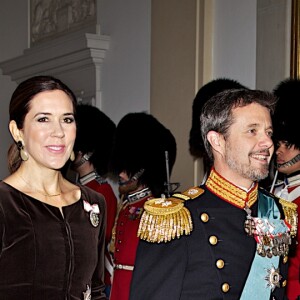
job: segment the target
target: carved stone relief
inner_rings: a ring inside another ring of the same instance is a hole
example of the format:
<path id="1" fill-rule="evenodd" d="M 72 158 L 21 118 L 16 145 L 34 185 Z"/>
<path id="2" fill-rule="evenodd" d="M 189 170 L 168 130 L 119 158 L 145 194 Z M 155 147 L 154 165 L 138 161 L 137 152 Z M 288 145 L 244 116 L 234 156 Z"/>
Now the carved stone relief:
<path id="1" fill-rule="evenodd" d="M 78 29 L 86 24 L 96 24 L 96 0 L 30 0 L 30 10 L 31 18 L 30 16 L 31 40 L 31 45 L 44 40 Z"/>

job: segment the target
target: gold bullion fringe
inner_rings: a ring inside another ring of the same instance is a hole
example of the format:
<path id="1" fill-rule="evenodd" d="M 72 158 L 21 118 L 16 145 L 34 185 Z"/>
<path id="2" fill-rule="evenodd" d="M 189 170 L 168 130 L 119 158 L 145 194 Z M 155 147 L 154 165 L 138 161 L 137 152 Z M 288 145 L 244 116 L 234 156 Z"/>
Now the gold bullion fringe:
<path id="1" fill-rule="evenodd" d="M 189 211 L 184 205 L 184 201 L 179 199 L 171 198 L 166 199 L 162 198 L 152 199 L 145 202 L 144 209 L 145 209 L 141 218 L 139 226 L 137 235 L 139 238 L 149 242 L 156 243 L 167 242 L 173 240 L 171 239 L 179 238 L 183 235 L 189 235 L 193 228 L 191 216 Z"/>
<path id="2" fill-rule="evenodd" d="M 282 206 L 285 215 L 285 219 L 291 226 L 290 233 L 291 237 L 295 237 L 297 233 L 298 221 L 298 216 L 297 209 L 298 205 L 294 203 L 287 201 L 281 198 L 280 199 L 279 201 Z"/>

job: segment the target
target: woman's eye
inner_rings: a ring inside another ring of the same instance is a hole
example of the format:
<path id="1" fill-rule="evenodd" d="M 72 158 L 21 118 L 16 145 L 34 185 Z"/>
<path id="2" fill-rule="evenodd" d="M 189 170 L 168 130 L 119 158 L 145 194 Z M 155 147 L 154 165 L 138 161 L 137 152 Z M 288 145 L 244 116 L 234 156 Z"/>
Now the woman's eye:
<path id="1" fill-rule="evenodd" d="M 39 117 L 37 121 L 40 122 L 46 122 L 49 120 L 45 117 L 41 117 L 40 119 Z"/>
<path id="2" fill-rule="evenodd" d="M 74 118 L 68 117 L 64 119 L 64 122 L 67 123 L 73 123 L 74 122 Z"/>

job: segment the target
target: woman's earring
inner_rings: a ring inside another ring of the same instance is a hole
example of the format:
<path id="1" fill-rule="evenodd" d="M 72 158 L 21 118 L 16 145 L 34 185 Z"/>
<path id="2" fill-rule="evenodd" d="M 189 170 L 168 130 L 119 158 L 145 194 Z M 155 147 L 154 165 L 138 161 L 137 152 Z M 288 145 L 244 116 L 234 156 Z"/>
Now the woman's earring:
<path id="1" fill-rule="evenodd" d="M 70 156 L 70 160 L 73 161 L 75 160 L 75 154 L 73 150 Z"/>
<path id="2" fill-rule="evenodd" d="M 29 158 L 28 153 L 25 151 L 22 141 L 18 141 L 17 144 L 18 149 L 20 154 L 20 156 L 23 161 L 27 161 Z"/>

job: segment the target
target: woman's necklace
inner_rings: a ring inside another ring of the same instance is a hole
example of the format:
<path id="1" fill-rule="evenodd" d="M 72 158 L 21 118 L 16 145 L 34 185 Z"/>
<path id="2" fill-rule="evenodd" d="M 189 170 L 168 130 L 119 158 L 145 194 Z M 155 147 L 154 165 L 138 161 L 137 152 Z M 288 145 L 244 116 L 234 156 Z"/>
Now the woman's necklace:
<path id="1" fill-rule="evenodd" d="M 43 192 L 40 191 L 31 186 L 22 176 L 18 174 L 18 175 L 22 180 L 29 188 L 34 190 L 34 192 L 35 192 L 46 197 L 53 197 L 60 196 L 61 194 L 61 192 L 60 192 L 56 194 L 50 194 Z"/>

